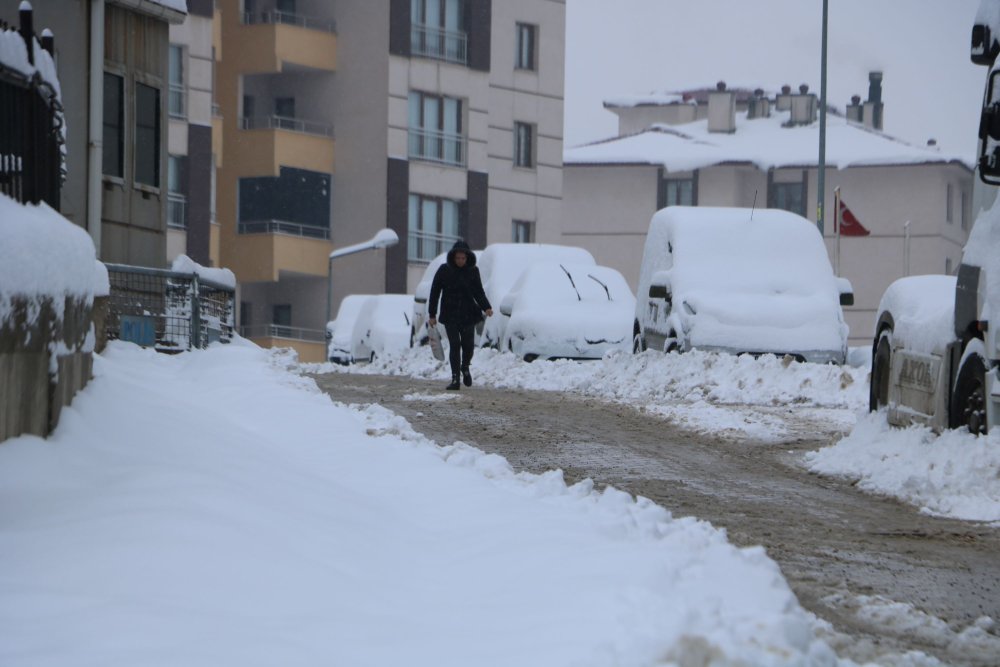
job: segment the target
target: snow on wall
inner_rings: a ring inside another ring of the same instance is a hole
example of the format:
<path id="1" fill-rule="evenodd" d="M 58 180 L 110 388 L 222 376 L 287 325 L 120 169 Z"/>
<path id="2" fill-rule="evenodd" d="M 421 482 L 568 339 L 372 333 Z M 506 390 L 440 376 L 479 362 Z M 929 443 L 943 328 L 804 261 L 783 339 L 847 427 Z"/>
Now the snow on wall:
<path id="1" fill-rule="evenodd" d="M 235 289 L 237 281 L 233 272 L 226 268 L 216 268 L 204 267 L 182 253 L 174 259 L 171 270 L 179 273 L 196 274 L 202 279 L 207 280 L 222 286 Z"/>
<path id="2" fill-rule="evenodd" d="M 16 297 L 50 296 L 58 312 L 62 308 L 66 297 L 76 297 L 90 301 L 95 292 L 95 267 L 96 255 L 93 243 L 86 231 L 70 222 L 44 203 L 37 205 L 22 205 L 0 193 L 0 323 L 4 322 L 11 313 L 12 300 Z"/>
<path id="3" fill-rule="evenodd" d="M 29 79 L 37 72 L 43 80 L 52 86 L 58 99 L 61 100 L 61 92 L 56 67 L 51 55 L 41 47 L 37 40 L 34 41 L 34 66 L 29 62 L 27 49 L 21 34 L 14 30 L 0 31 L 0 66 L 19 72 Z"/>

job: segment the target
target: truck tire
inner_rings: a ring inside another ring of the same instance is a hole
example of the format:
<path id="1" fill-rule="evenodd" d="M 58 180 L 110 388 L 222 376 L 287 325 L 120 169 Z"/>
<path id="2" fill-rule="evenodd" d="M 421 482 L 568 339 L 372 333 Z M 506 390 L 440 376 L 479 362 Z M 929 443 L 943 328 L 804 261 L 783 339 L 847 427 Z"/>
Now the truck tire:
<path id="1" fill-rule="evenodd" d="M 984 358 L 978 352 L 966 356 L 957 377 L 953 394 L 950 415 L 951 428 L 967 428 L 970 433 L 977 435 L 986 435 L 988 430 L 986 407 L 986 385 L 985 381 L 986 365 Z"/>
<path id="2" fill-rule="evenodd" d="M 633 354 L 640 354 L 646 350 L 646 344 L 639 327 L 638 322 L 636 322 L 634 327 L 633 346 Z"/>
<path id="3" fill-rule="evenodd" d="M 891 361 L 891 329 L 884 329 L 879 335 L 872 361 L 870 389 L 869 411 L 874 412 L 888 405 Z"/>

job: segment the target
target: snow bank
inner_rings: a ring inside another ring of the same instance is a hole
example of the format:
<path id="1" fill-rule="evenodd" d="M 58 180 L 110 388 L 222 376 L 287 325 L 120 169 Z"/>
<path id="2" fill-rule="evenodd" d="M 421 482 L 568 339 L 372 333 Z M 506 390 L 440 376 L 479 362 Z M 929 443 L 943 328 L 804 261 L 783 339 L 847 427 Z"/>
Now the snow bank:
<path id="1" fill-rule="evenodd" d="M 83 229 L 71 223 L 46 204 L 23 205 L 0 193 L 0 325 L 8 318 L 14 297 L 29 298 L 50 297 L 57 312 L 61 317 L 66 297 L 73 297 L 86 301 L 93 299 L 95 284 L 95 267 L 96 255 L 91 238 Z"/>
<path id="2" fill-rule="evenodd" d="M 659 506 L 612 489 L 596 492 L 589 480 L 568 487 L 558 471 L 541 475 L 515 474 L 505 460 L 460 444 L 439 447 L 414 433 L 405 421 L 376 406 L 360 412 L 332 404 L 312 383 L 271 365 L 265 351 L 239 343 L 170 357 L 116 342 L 96 362 L 96 378 L 65 413 L 51 438 L 18 437 L 0 450 L 0 664 L 258 665 L 296 664 L 484 666 L 693 664 L 711 656 L 712 665 L 838 665 L 830 647 L 815 638 L 812 618 L 802 611 L 775 564 L 758 548 L 736 549 L 722 532 L 694 519 L 676 519 Z"/>
<path id="3" fill-rule="evenodd" d="M 890 428 L 883 412 L 861 415 L 852 433 L 834 445 L 806 455 L 807 464 L 813 472 L 855 479 L 858 487 L 870 492 L 891 496 L 915 505 L 928 514 L 978 521 L 1000 521 L 1000 433 L 978 438 L 964 431 L 948 431 L 937 437 L 929 428 L 916 426 L 905 429 Z"/>

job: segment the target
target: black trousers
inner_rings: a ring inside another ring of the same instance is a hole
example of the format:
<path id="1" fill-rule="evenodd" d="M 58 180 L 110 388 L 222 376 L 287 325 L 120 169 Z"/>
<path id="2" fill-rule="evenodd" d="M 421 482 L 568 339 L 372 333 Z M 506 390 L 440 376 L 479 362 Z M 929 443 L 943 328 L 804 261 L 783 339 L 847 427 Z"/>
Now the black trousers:
<path id="1" fill-rule="evenodd" d="M 457 376 L 462 368 L 467 368 L 471 362 L 475 345 L 475 325 L 462 326 L 446 323 L 445 328 L 449 343 L 449 358 L 452 374 Z"/>

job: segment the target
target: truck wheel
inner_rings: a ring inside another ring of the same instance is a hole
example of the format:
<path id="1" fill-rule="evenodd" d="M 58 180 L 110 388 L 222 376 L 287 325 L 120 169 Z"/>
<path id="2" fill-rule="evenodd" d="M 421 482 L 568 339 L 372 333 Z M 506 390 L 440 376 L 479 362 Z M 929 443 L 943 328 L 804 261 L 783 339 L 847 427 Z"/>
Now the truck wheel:
<path id="1" fill-rule="evenodd" d="M 676 331 L 671 329 L 664 344 L 664 353 L 680 352 Z"/>
<path id="2" fill-rule="evenodd" d="M 889 384 L 890 380 L 891 344 L 891 330 L 886 329 L 880 333 L 875 353 L 872 359 L 872 365 L 870 387 L 869 411 L 873 412 L 888 405 Z"/>
<path id="3" fill-rule="evenodd" d="M 951 411 L 951 421 L 952 428 L 966 427 L 970 433 L 977 435 L 986 435 L 988 428 L 987 424 L 985 379 L 986 367 L 983 357 L 975 353 L 966 357 L 957 377 Z"/>

